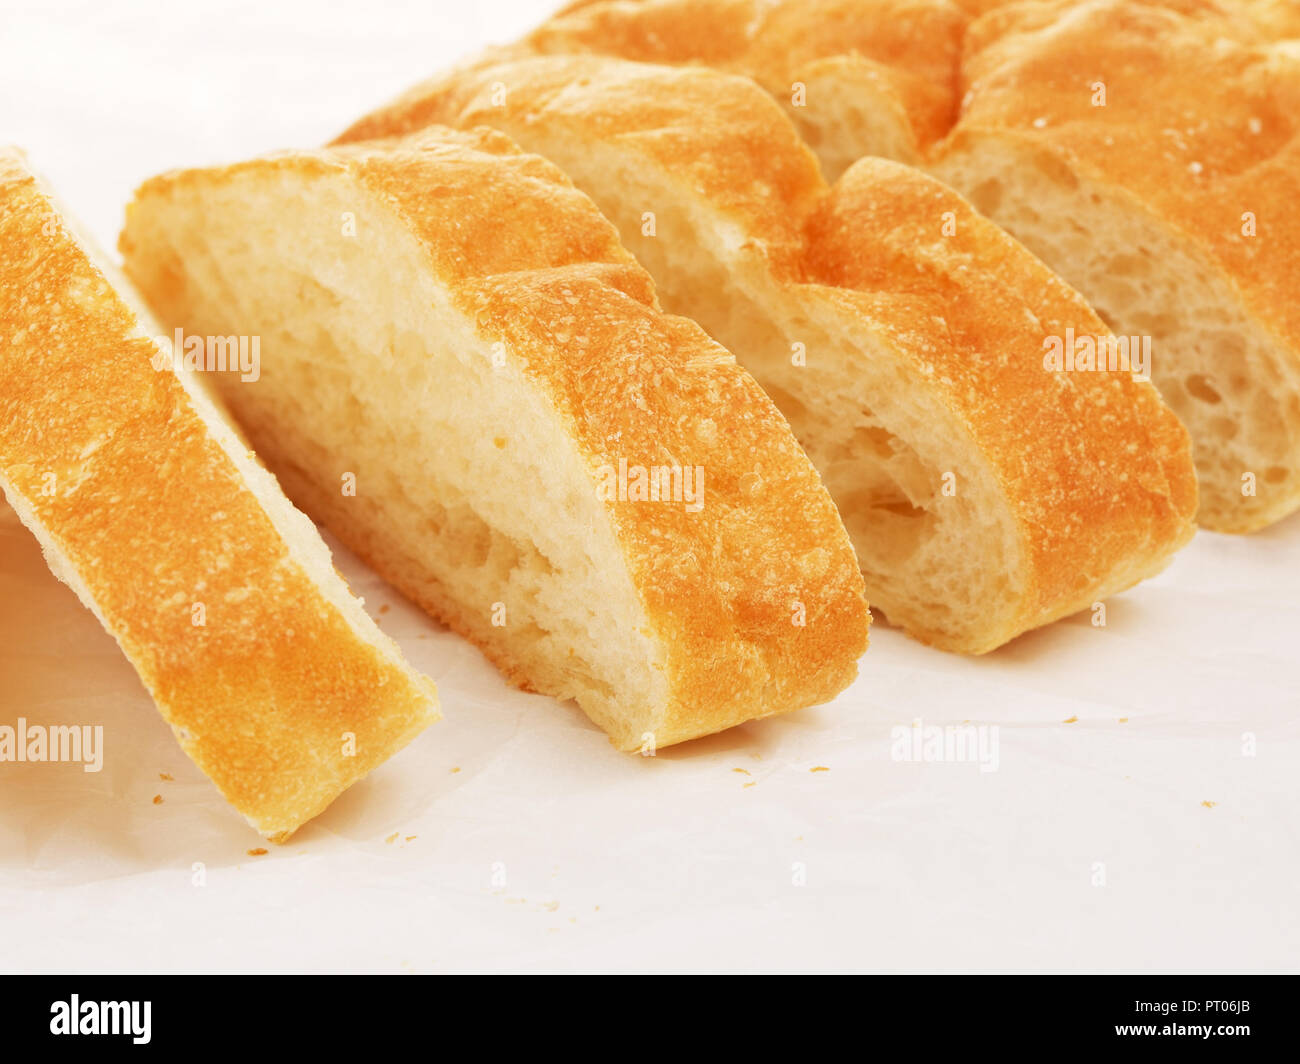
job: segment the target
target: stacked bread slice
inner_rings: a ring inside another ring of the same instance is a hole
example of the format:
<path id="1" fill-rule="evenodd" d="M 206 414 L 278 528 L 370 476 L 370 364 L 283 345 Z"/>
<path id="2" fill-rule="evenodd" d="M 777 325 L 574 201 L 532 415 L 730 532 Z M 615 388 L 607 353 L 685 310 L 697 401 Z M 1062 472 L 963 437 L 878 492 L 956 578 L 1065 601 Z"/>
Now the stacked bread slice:
<path id="1" fill-rule="evenodd" d="M 1158 571 L 1192 534 L 1196 490 L 1186 434 L 1152 387 L 1126 366 L 1113 372 L 1048 372 L 1043 352 L 1068 336 L 1109 338 L 1108 330 L 1079 296 L 954 192 L 916 170 L 874 158 L 860 161 L 828 188 L 790 120 L 755 83 L 739 76 L 589 56 L 550 56 L 481 63 L 436 79 L 356 124 L 340 139 L 352 141 L 403 133 L 435 121 L 460 127 L 493 126 L 559 164 L 601 206 L 654 278 L 667 308 L 697 320 L 740 358 L 779 405 L 825 479 L 851 534 L 872 603 L 918 638 L 949 650 L 986 652 L 1027 630 L 1083 608 Z"/>
<path id="2" fill-rule="evenodd" d="M 830 179 L 863 155 L 880 155 L 926 167 L 968 197 L 1085 296 L 1116 333 L 1151 343 L 1153 380 L 1192 434 L 1201 489 L 1200 524 L 1222 532 L 1258 529 L 1300 508 L 1300 242 L 1292 207 L 1300 195 L 1300 6 L 1288 0 L 596 0 L 573 4 L 505 54 L 599 54 L 746 74 L 767 89 L 791 116 Z"/>
<path id="3" fill-rule="evenodd" d="M 866 641 L 868 616 L 853 550 L 832 502 L 782 416 L 748 373 L 694 323 L 660 311 L 652 283 L 593 204 L 556 167 L 492 132 L 431 129 L 410 138 L 281 155 L 224 168 L 163 175 L 143 185 L 130 208 L 121 243 L 128 271 L 167 325 L 202 333 L 247 330 L 262 335 L 262 369 L 256 383 L 218 375 L 217 386 L 291 496 L 409 596 L 478 645 L 519 685 L 577 702 L 625 750 L 653 748 L 829 699 L 851 682 Z"/>
<path id="4" fill-rule="evenodd" d="M 439 717 L 433 683 L 406 667 L 395 644 L 379 631 L 332 567 L 328 550 L 309 520 L 290 505 L 191 374 L 184 372 L 133 293 L 75 228 L 18 152 L 0 150 L 0 485 L 8 502 L 39 540 L 49 564 L 117 640 L 187 753 L 259 832 L 280 842 Z"/>

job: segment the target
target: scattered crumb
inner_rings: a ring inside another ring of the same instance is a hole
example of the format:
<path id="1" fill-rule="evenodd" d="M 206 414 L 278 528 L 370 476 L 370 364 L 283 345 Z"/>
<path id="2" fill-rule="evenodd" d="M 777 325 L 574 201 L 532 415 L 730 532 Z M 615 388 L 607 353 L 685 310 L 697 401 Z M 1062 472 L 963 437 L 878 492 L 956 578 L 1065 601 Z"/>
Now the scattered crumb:
<path id="1" fill-rule="evenodd" d="M 451 768 L 450 772 L 453 774 L 458 773 L 462 770 L 460 766 L 456 766 Z"/>
<path id="2" fill-rule="evenodd" d="M 416 840 L 419 836 L 413 835 L 406 836 L 404 841 L 408 842 Z"/>
<path id="3" fill-rule="evenodd" d="M 1206 800 L 1201 802 L 1201 805 L 1206 808 L 1213 808 L 1219 803 L 1212 801 Z"/>
<path id="4" fill-rule="evenodd" d="M 743 784 L 742 789 L 750 788 L 756 785 L 756 781 L 752 781 Z"/>
<path id="5" fill-rule="evenodd" d="M 378 612 L 381 616 L 386 614 L 390 611 L 391 607 L 389 604 L 384 604 L 379 607 Z"/>
<path id="6" fill-rule="evenodd" d="M 1069 724 L 1078 722 L 1079 717 L 1075 716 L 1065 719 L 1062 723 Z"/>
<path id="7" fill-rule="evenodd" d="M 400 836 L 400 832 L 395 832 L 385 839 L 386 843 L 390 844 L 397 840 Z"/>
<path id="8" fill-rule="evenodd" d="M 593 911 L 600 911 L 601 906 L 597 905 L 596 904 Z"/>
<path id="9" fill-rule="evenodd" d="M 542 908 L 549 912 L 554 912 L 558 910 L 559 906 L 559 901 L 549 901 L 542 904 Z"/>
<path id="10" fill-rule="evenodd" d="M 810 768 L 810 772 L 814 773 L 821 772 L 825 772 L 830 770 L 827 766 L 815 766 Z"/>
<path id="11" fill-rule="evenodd" d="M 1118 719 L 1118 723 L 1127 723 L 1130 719 L 1127 717 L 1122 717 Z"/>
<path id="12" fill-rule="evenodd" d="M 160 772 L 159 775 L 159 779 L 165 782 L 169 782 L 173 781 L 173 777 L 169 774 Z"/>
<path id="13" fill-rule="evenodd" d="M 155 796 L 152 800 L 153 804 L 158 805 L 163 804 L 164 798 L 160 794 Z"/>
<path id="14" fill-rule="evenodd" d="M 747 776 L 752 775 L 749 771 L 743 768 L 734 768 L 731 770 L 735 773 L 743 774 Z"/>
<path id="15" fill-rule="evenodd" d="M 258 857 L 266 855 L 269 851 L 267 849 L 259 847 L 259 848 L 250 849 L 247 851 L 247 855 L 253 857 Z"/>
<path id="16" fill-rule="evenodd" d="M 502 437 L 495 437 L 493 443 L 499 449 L 504 449 L 507 442 L 506 438 Z"/>

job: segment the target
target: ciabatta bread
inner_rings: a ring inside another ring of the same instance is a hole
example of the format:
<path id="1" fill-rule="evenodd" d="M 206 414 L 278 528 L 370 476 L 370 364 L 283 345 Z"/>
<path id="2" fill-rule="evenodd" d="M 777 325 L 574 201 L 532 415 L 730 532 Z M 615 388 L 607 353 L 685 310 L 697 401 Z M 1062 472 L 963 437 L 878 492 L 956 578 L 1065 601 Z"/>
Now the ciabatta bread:
<path id="1" fill-rule="evenodd" d="M 652 275 L 667 309 L 693 317 L 738 356 L 777 402 L 824 477 L 853 539 L 872 603 L 916 637 L 947 649 L 983 653 L 1034 627 L 1083 608 L 1161 569 L 1191 534 L 1196 491 L 1186 434 L 1151 386 L 1124 372 L 1051 372 L 1044 368 L 1045 344 L 1053 337 L 1110 335 L 1081 298 L 952 191 L 915 170 L 881 160 L 863 160 L 829 190 L 793 126 L 766 94 L 744 77 L 589 56 L 560 56 L 491 63 L 436 79 L 352 127 L 344 140 L 399 133 L 433 121 L 468 127 L 488 123 L 556 162 L 596 200 Z"/>
<path id="2" fill-rule="evenodd" d="M 121 241 L 128 270 L 165 322 L 199 332 L 245 330 L 262 334 L 261 380 L 220 382 L 229 403 L 289 492 L 410 597 L 474 641 L 520 686 L 574 700 L 625 750 L 658 747 L 829 699 L 852 681 L 866 641 L 868 616 L 852 548 L 826 490 L 784 420 L 751 377 L 693 323 L 660 312 L 651 281 L 619 243 L 614 229 L 556 168 L 493 132 L 432 131 L 416 139 L 270 157 L 230 167 L 160 176 L 138 190 Z"/>
<path id="3" fill-rule="evenodd" d="M 831 179 L 861 155 L 880 155 L 925 166 L 965 195 L 1083 293 L 1117 333 L 1152 337 L 1155 383 L 1192 432 L 1201 487 L 1200 523 L 1214 530 L 1244 532 L 1266 525 L 1300 508 L 1300 346 L 1295 322 L 1300 276 L 1292 206 L 1300 197 L 1297 153 L 1300 6 L 1292 0 L 763 0 L 599 0 L 572 5 L 504 54 L 589 52 L 668 63 L 700 64 L 753 77 L 782 103 Z M 908 75 L 924 75 L 925 91 L 909 89 Z"/>
<path id="4" fill-rule="evenodd" d="M 1154 381 L 1192 433 L 1201 488 L 1200 524 L 1216 530 L 1242 532 L 1264 526 L 1300 508 L 1300 173 L 1300 59 L 1279 47 L 1245 44 L 1224 35 L 1218 18 L 1180 12 L 1199 5 L 1095 0 L 1082 4 L 1043 3 L 998 11 L 974 25 L 964 68 L 965 100 L 956 130 L 930 166 L 1087 296 L 1116 332 L 1152 336 Z"/>
<path id="5" fill-rule="evenodd" d="M 188 373 L 178 372 L 170 349 L 113 269 L 80 237 L 18 153 L 0 149 L 0 488 L 25 525 L 38 537 L 52 571 L 72 587 L 121 646 L 186 752 L 259 832 L 280 842 L 438 717 L 434 685 L 405 665 L 395 644 L 378 630 L 333 568 L 327 549 L 309 520 L 293 508 Z"/>

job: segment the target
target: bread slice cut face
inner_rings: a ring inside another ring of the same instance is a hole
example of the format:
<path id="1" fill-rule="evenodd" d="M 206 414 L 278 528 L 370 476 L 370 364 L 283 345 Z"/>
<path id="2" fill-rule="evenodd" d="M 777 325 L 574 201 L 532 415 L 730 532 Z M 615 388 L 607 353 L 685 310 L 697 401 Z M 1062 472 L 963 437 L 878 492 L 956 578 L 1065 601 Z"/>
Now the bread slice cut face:
<path id="1" fill-rule="evenodd" d="M 376 627 L 333 568 L 328 550 L 310 521 L 286 500 L 272 476 L 259 465 L 192 374 L 179 371 L 161 332 L 115 269 L 77 231 L 20 153 L 0 149 L 0 484 L 10 505 L 41 543 L 47 562 L 116 639 L 187 753 L 259 832 L 280 842 L 439 717 L 434 683 L 408 668 L 395 644 Z"/>
<path id="2" fill-rule="evenodd" d="M 589 56 L 560 56 L 486 63 L 434 79 L 350 128 L 343 141 L 394 134 L 436 121 L 462 127 L 490 124 L 560 165 L 604 210 L 656 283 L 666 308 L 697 320 L 748 367 L 786 415 L 836 500 L 857 551 L 871 601 L 893 621 L 926 642 L 960 652 L 985 652 L 1029 629 L 1084 608 L 1160 570 L 1191 534 L 1196 490 L 1186 434 L 1152 387 L 1129 372 L 1050 372 L 1045 367 L 1045 345 L 1073 334 L 1107 340 L 1108 330 L 1079 296 L 951 190 L 915 170 L 881 160 L 863 160 L 830 189 L 788 118 L 748 79 L 704 69 L 684 69 Z"/>
<path id="3" fill-rule="evenodd" d="M 128 270 L 164 321 L 200 333 L 247 330 L 262 337 L 262 373 L 256 383 L 222 376 L 218 385 L 254 443 L 297 500 L 410 597 L 480 646 L 511 679 L 525 688 L 575 700 L 622 750 L 650 749 L 830 699 L 854 678 L 869 619 L 853 551 L 833 504 L 784 420 L 752 378 L 695 324 L 660 312 L 650 279 L 618 242 L 614 229 L 556 168 L 495 133 L 432 130 L 411 139 L 265 158 L 226 168 L 162 175 L 138 190 L 121 241 Z"/>

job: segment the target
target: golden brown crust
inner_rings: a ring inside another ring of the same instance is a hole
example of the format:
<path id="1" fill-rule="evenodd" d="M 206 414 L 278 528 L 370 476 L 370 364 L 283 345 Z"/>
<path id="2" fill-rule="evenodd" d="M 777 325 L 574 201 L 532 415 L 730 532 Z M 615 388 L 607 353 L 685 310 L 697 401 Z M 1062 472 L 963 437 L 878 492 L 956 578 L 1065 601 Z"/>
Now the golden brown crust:
<path id="1" fill-rule="evenodd" d="M 655 634 L 664 649 L 672 702 L 655 743 L 665 745 L 752 719 L 828 700 L 850 683 L 866 641 L 869 618 L 853 551 L 831 500 L 781 415 L 745 371 L 694 324 L 659 311 L 650 279 L 621 246 L 614 229 L 558 169 L 491 131 L 428 130 L 418 136 L 257 160 L 222 169 L 163 175 L 140 188 L 137 205 L 186 182 L 224 182 L 251 168 L 278 168 L 297 177 L 329 172 L 346 174 L 386 200 L 427 250 L 430 268 L 487 342 L 503 341 L 511 358 L 548 398 L 588 462 L 594 487 L 600 466 L 672 461 L 706 469 L 707 502 L 699 512 L 616 499 L 604 503 Z M 792 623 L 796 602 L 806 609 L 806 627 Z"/>
<path id="2" fill-rule="evenodd" d="M 549 54 L 594 53 L 650 63 L 697 64 L 751 77 L 779 99 L 792 102 L 795 83 L 806 84 L 826 75 L 872 95 L 873 103 L 890 109 L 907 134 L 913 157 L 942 136 L 953 122 L 956 103 L 955 82 L 968 15 L 948 0 L 638 0 L 598 0 L 569 6 L 521 42 L 526 48 Z M 814 99 L 798 106 L 817 106 Z"/>
<path id="3" fill-rule="evenodd" d="M 482 64 L 435 80 L 354 126 L 344 137 L 405 132 L 428 120 L 467 126 L 488 122 L 523 137 L 530 128 L 572 136 L 578 144 L 615 140 L 641 158 L 677 173 L 738 229 L 735 239 L 746 247 L 781 248 L 766 259 L 781 283 L 814 287 L 852 320 L 866 323 L 930 382 L 992 467 L 1018 524 L 1027 560 L 1023 607 L 1005 626 L 986 632 L 977 649 L 987 650 L 1024 630 L 1090 604 L 1098 588 L 1119 589 L 1153 570 L 1191 535 L 1197 493 L 1186 433 L 1150 386 L 1121 373 L 1052 374 L 1042 369 L 1043 339 L 1072 327 L 1078 335 L 1107 335 L 1107 329 L 1078 295 L 947 187 L 915 170 L 879 160 L 862 160 L 829 191 L 788 121 L 766 96 L 742 78 L 589 56 L 551 56 Z M 943 235 L 944 213 L 952 213 L 955 233 Z M 506 86 L 504 99 L 492 95 L 493 86 Z"/>
<path id="4" fill-rule="evenodd" d="M 152 368 L 157 347 L 136 315 L 91 260 L 17 154 L 0 151 L 0 478 L 21 516 L 39 534 L 49 556 L 115 636 L 187 752 L 234 806 L 263 834 L 280 842 L 438 717 L 433 683 L 406 668 L 386 637 L 350 622 L 296 560 L 259 499 L 173 373 Z M 355 735 L 355 757 L 344 753 L 348 733 Z M 202 604 L 204 625 L 195 626 L 195 604 Z"/>

